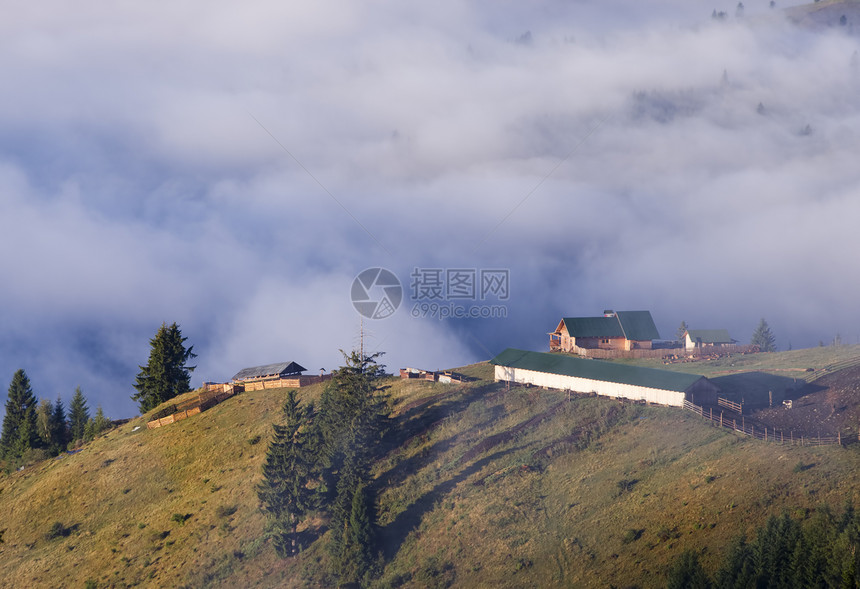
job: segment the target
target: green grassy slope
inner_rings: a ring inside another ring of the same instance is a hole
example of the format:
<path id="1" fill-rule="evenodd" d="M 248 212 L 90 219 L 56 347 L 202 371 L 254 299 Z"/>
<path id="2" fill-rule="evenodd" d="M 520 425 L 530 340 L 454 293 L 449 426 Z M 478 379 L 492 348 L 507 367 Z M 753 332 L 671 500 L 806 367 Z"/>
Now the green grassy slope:
<path id="1" fill-rule="evenodd" d="M 664 365 L 661 359 L 623 360 L 618 361 L 638 365 L 698 374 L 708 377 L 721 388 L 727 397 L 745 397 L 748 402 L 767 402 L 767 392 L 801 387 L 805 383 L 812 382 L 837 370 L 860 364 L 860 345 L 837 345 L 770 353 L 737 354 L 716 359 L 691 362 L 683 362 Z"/>
<path id="2" fill-rule="evenodd" d="M 623 405 L 608 399 L 582 398 L 567 402 L 561 393 L 491 383 L 492 367 L 483 363 L 461 370 L 484 379 L 463 385 L 390 379 L 395 429 L 375 470 L 384 568 L 378 586 L 430 587 L 451 585 L 484 587 L 658 585 L 671 559 L 686 547 L 701 551 L 706 566 L 714 567 L 730 538 L 763 523 L 768 516 L 786 510 L 801 517 L 823 502 L 838 508 L 847 500 L 858 501 L 860 453 L 857 448 L 797 448 L 766 444 L 712 428 L 692 414 L 676 409 Z M 294 559 L 280 560 L 262 538 L 265 523 L 254 494 L 272 422 L 278 418 L 284 390 L 243 393 L 193 418 L 154 430 L 130 431 L 145 418 L 121 426 L 72 455 L 0 477 L 0 529 L 6 529 L 0 549 L 0 569 L 8 585 L 82 587 L 90 579 L 100 587 L 151 586 L 327 586 L 333 581 L 325 576 L 324 521 L 314 520 L 304 539 L 305 551 Z M 59 521 L 67 534 L 49 540 L 47 533 Z M 319 386 L 300 390 L 303 401 L 319 396 Z"/>

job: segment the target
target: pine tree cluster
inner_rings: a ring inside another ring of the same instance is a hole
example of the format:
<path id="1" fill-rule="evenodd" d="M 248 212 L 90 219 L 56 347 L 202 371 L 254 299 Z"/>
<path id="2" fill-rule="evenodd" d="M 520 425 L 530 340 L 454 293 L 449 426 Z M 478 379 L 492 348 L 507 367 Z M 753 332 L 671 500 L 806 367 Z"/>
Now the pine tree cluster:
<path id="1" fill-rule="evenodd" d="M 263 480 L 258 487 L 258 496 L 270 519 L 270 538 L 280 557 L 294 556 L 301 548 L 297 531 L 299 523 L 312 512 L 322 512 L 330 517 L 329 547 L 334 568 L 332 572 L 342 584 L 364 585 L 372 572 L 375 561 L 375 497 L 369 470 L 380 452 L 379 445 L 388 423 L 387 399 L 379 380 L 384 374 L 384 366 L 377 363 L 379 353 L 367 356 L 357 351 L 345 356 L 345 365 L 333 373 L 332 379 L 324 391 L 317 408 L 300 406 L 293 390 L 289 393 L 283 408 L 284 425 L 275 425 L 263 469 Z"/>
<path id="2" fill-rule="evenodd" d="M 743 537 L 735 540 L 713 578 L 706 574 L 695 553 L 687 551 L 678 558 L 669 572 L 666 586 L 670 588 L 731 588 L 764 587 L 792 589 L 821 588 L 860 588 L 860 549 L 860 518 L 850 504 L 841 517 L 835 516 L 829 508 L 822 506 L 806 521 L 798 521 L 785 514 L 771 517 L 764 527 L 760 528 L 752 542 Z"/>
<path id="3" fill-rule="evenodd" d="M 21 463 L 59 454 L 68 448 L 93 439 L 111 427 L 111 422 L 99 406 L 95 418 L 90 418 L 85 397 L 77 386 L 68 417 L 64 405 L 59 395 L 55 403 L 45 399 L 38 402 L 25 371 L 21 369 L 15 372 L 9 388 L 0 440 L 0 457 L 6 461 L 7 468 Z"/>

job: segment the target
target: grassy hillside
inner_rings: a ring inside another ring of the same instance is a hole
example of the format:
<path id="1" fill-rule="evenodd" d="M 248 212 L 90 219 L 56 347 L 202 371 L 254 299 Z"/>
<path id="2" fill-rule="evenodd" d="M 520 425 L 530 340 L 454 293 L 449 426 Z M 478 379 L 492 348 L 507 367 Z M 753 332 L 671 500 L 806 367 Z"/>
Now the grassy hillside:
<path id="1" fill-rule="evenodd" d="M 848 500 L 858 501 L 860 453 L 856 447 L 797 448 L 766 444 L 712 428 L 692 414 L 675 409 L 624 405 L 607 399 L 579 398 L 567 403 L 562 393 L 494 384 L 491 367 L 481 363 L 461 370 L 482 379 L 462 386 L 390 379 L 395 429 L 375 470 L 383 566 L 379 586 L 431 587 L 452 585 L 488 587 L 637 585 L 656 588 L 672 558 L 687 547 L 700 551 L 706 566 L 713 567 L 732 536 L 749 531 L 783 510 L 801 518 L 824 502 L 838 509 Z M 305 532 L 303 554 L 281 561 L 263 539 L 265 521 L 254 494 L 272 422 L 278 418 L 285 390 L 242 393 L 193 418 L 154 430 L 131 431 L 146 418 L 126 423 L 74 454 L 0 477 L 0 529 L 5 529 L 0 559 L 5 584 L 32 587 L 85 587 L 168 586 L 329 586 L 333 580 L 325 577 L 325 521 L 315 520 Z M 318 397 L 319 386 L 300 390 L 303 401 Z"/>
<path id="2" fill-rule="evenodd" d="M 661 359 L 621 360 L 632 364 L 705 375 L 722 389 L 727 397 L 745 397 L 748 403 L 766 403 L 768 391 L 783 393 L 786 389 L 798 389 L 807 384 L 839 370 L 860 364 L 860 345 L 844 345 L 840 346 L 827 346 L 772 353 L 738 354 L 711 360 L 694 361 L 665 364 Z"/>

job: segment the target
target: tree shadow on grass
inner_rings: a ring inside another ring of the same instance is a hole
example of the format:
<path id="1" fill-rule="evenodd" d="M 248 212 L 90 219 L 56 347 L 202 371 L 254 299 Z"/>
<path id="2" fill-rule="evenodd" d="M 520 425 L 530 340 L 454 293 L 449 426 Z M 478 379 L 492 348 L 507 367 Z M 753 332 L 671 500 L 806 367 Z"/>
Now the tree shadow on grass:
<path id="1" fill-rule="evenodd" d="M 428 404 L 414 407 L 405 413 L 393 419 L 387 435 L 383 441 L 386 455 L 398 450 L 415 438 L 429 433 L 444 420 L 463 411 L 474 402 L 485 397 L 488 389 L 493 388 L 493 382 L 486 385 L 463 391 L 459 398 L 435 405 L 433 400 L 428 401 Z M 400 483 L 436 456 L 449 450 L 462 439 L 463 435 L 459 434 L 447 439 L 438 441 L 414 456 L 399 462 L 389 470 L 380 474 L 377 479 L 380 485 L 392 486 Z M 489 423 L 497 421 L 502 410 L 494 407 L 488 410 L 489 414 L 483 422 L 474 426 L 470 431 L 487 427 Z"/>
<path id="2" fill-rule="evenodd" d="M 296 544 L 302 548 L 306 548 L 310 546 L 326 533 L 329 529 L 327 525 L 321 525 L 307 528 L 296 533 Z"/>
<path id="3" fill-rule="evenodd" d="M 476 387 L 428 397 L 423 403 L 414 405 L 393 419 L 389 432 L 384 441 L 388 446 L 398 447 L 411 438 L 427 430 L 434 424 L 452 415 L 460 412 L 477 400 L 486 397 L 487 393 L 499 387 L 496 383 L 487 383 Z"/>
<path id="4" fill-rule="evenodd" d="M 478 472 L 491 462 L 521 449 L 520 447 L 512 447 L 481 459 L 470 465 L 448 480 L 440 483 L 412 503 L 391 522 L 381 530 L 380 537 L 386 562 L 392 560 L 409 534 L 420 525 L 421 521 L 426 514 L 431 511 L 437 502 L 452 491 L 457 485 Z"/>

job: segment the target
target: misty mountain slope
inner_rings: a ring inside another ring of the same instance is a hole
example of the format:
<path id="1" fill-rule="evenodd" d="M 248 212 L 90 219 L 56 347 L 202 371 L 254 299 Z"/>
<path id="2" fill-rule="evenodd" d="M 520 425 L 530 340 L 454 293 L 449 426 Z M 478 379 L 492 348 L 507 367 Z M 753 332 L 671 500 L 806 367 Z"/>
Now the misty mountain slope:
<path id="1" fill-rule="evenodd" d="M 481 363 L 461 370 L 484 380 L 458 385 L 389 379 L 395 429 L 386 441 L 384 456 L 374 465 L 380 545 L 384 566 L 377 586 L 433 587 L 456 586 L 659 586 L 669 562 L 686 547 L 702 551 L 706 566 L 713 567 L 730 539 L 786 509 L 800 517 L 824 502 L 839 508 L 860 484 L 860 456 L 856 448 L 791 448 L 761 443 L 712 428 L 692 414 L 675 409 L 623 405 L 608 399 L 578 398 L 568 402 L 561 392 L 506 386 L 489 381 L 493 367 Z M 20 586 L 81 586 L 90 579 L 99 587 L 328 586 L 325 520 L 313 519 L 303 529 L 304 552 L 294 559 L 279 560 L 263 537 L 265 523 L 254 492 L 273 420 L 278 420 L 285 390 L 244 392 L 195 417 L 154 430 L 131 431 L 144 417 L 119 427 L 75 454 L 0 478 L 0 529 L 5 529 L 0 561 L 6 582 Z M 320 395 L 317 385 L 300 391 L 303 402 Z"/>
<path id="2" fill-rule="evenodd" d="M 823 1 L 786 8 L 785 13 L 789 19 L 798 24 L 818 31 L 834 28 L 841 29 L 853 35 L 860 34 L 860 2 L 856 0 L 825 0 Z"/>

